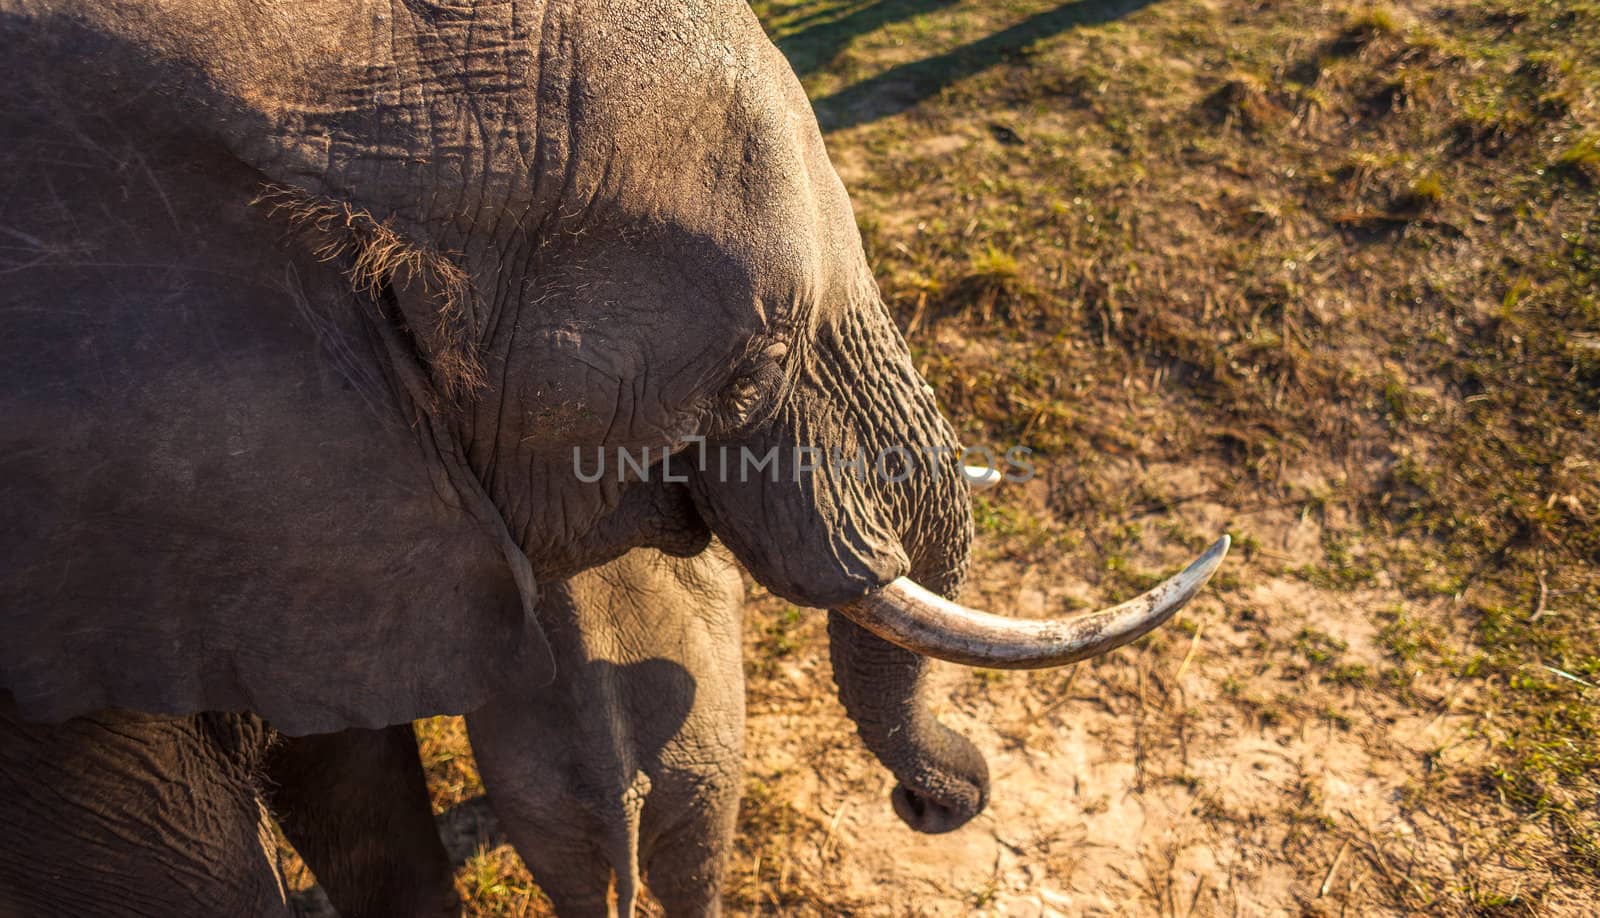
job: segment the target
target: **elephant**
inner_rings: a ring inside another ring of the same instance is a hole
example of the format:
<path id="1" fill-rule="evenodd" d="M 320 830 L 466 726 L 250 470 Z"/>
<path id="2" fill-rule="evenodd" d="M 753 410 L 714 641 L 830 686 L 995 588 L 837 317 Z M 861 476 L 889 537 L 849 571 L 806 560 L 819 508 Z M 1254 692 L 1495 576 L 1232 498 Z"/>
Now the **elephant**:
<path id="1" fill-rule="evenodd" d="M 746 5 L 728 0 L 306 0 L 0 0 L 0 191 L 5 279 L 0 306 L 0 603 L 7 777 L 0 815 L 64 827 L 55 844 L 37 846 L 9 821 L 0 833 L 0 861 L 26 856 L 32 872 L 6 871 L 0 900 L 38 902 L 61 877 L 99 869 L 100 911 L 135 911 L 112 877 L 172 884 L 170 914 L 271 913 L 250 742 L 218 737 L 260 720 L 288 737 L 386 728 L 432 714 L 476 711 L 511 684 L 559 681 L 539 591 L 638 548 L 690 558 L 717 538 L 757 583 L 796 606 L 827 610 L 836 683 L 865 746 L 895 775 L 894 808 L 915 830 L 950 831 L 982 811 L 990 785 L 981 753 L 930 715 L 924 694 L 930 659 L 1019 668 L 1061 665 L 1118 647 L 1160 625 L 1201 588 L 1228 548 L 1223 538 L 1181 573 L 1135 600 L 1072 618 L 1019 621 L 958 605 L 974 534 L 960 444 L 877 292 L 848 201 L 801 86 Z M 87 764 L 84 805 L 40 777 L 67 760 Z M 584 453 L 616 455 L 615 474 L 591 475 Z"/>
<path id="2" fill-rule="evenodd" d="M 351 728 L 335 733 L 294 737 L 273 733 L 255 778 L 262 800 L 341 918 L 458 918 L 463 908 L 454 888 L 454 865 L 438 833 L 412 725 L 406 724 L 377 729 Z M 254 914 L 246 909 L 228 914 Z"/>
<path id="3" fill-rule="evenodd" d="M 707 916 L 720 914 L 720 893 L 732 844 L 743 775 L 744 680 L 739 637 L 745 586 L 731 559 L 714 547 L 686 560 L 643 548 L 570 579 L 541 601 L 541 616 L 563 677 L 547 687 L 529 683 L 512 687 L 466 717 L 470 741 L 491 806 L 516 849 L 560 916 L 612 915 L 608 899 L 615 876 L 615 915 L 632 916 L 643 867 L 650 890 L 669 916 Z"/>

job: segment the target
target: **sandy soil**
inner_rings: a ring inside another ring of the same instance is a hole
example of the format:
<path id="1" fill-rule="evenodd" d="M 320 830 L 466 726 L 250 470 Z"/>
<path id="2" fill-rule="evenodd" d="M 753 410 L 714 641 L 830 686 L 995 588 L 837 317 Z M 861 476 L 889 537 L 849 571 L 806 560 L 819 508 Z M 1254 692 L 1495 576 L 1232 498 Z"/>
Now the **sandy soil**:
<path id="1" fill-rule="evenodd" d="M 807 827 L 776 863 L 741 863 L 737 897 L 744 907 L 796 913 L 844 910 L 863 915 L 1001 915 L 1373 913 L 1375 872 L 1404 870 L 1408 857 L 1447 860 L 1459 855 L 1440 825 L 1401 806 L 1408 783 L 1424 779 L 1429 755 L 1448 754 L 1464 725 L 1448 710 L 1449 687 L 1417 672 L 1415 688 L 1441 698 L 1438 714 L 1423 718 L 1351 683 L 1349 674 L 1383 669 L 1378 613 L 1400 602 L 1382 591 L 1323 592 L 1288 574 L 1302 543 L 1318 545 L 1319 523 L 1282 509 L 1246 513 L 1197 500 L 1179 516 L 1199 532 L 1244 527 L 1264 545 L 1253 558 L 1235 554 L 1224 578 L 1161 634 L 1105 658 L 1062 671 L 1027 674 L 941 668 L 942 716 L 988 754 L 994 784 L 991 807 L 976 823 L 944 837 L 916 836 L 900 824 L 885 800 L 892 782 L 860 748 L 829 691 L 831 679 L 818 623 L 807 623 L 801 649 L 751 681 L 750 777 L 801 814 Z M 995 607 L 1035 616 L 1068 603 L 1106 601 L 1075 576 L 1074 561 L 1038 564 L 1002 560 L 987 565 L 969 594 Z M 1147 533 L 1144 568 L 1165 572 L 1183 563 L 1182 549 L 1158 533 Z M 1335 655 L 1344 681 L 1307 667 L 1305 653 Z M 778 603 L 757 600 L 754 624 L 773 619 Z M 791 886 L 818 900 L 808 907 L 788 893 Z"/>

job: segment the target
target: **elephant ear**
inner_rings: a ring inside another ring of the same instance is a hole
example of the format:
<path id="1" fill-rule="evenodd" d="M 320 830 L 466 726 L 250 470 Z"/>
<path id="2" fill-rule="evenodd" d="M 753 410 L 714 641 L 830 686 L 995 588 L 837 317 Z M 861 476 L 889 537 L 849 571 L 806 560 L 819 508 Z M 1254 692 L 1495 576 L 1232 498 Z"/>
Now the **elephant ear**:
<path id="1" fill-rule="evenodd" d="M 472 365 L 443 360 L 451 316 L 436 330 L 398 315 L 448 287 L 409 252 L 316 251 L 252 203 L 262 177 L 223 154 L 193 147 L 139 147 L 109 130 L 90 146 L 37 130 L 8 149 L 0 187 L 8 217 L 0 302 L 0 559 L 0 683 L 30 720 L 57 720 L 111 706 L 177 714 L 208 710 L 252 710 L 289 734 L 375 726 L 475 708 L 513 675 L 545 682 L 553 672 L 549 650 L 535 616 L 532 569 L 463 459 L 443 406 L 470 388 Z"/>

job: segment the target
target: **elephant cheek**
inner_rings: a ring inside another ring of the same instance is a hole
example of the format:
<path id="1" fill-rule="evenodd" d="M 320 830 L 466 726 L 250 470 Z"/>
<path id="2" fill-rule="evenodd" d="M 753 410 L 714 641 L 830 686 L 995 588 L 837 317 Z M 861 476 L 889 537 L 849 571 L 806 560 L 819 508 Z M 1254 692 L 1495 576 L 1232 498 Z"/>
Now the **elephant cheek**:
<path id="1" fill-rule="evenodd" d="M 753 576 L 771 592 L 799 605 L 825 609 L 858 597 L 908 572 L 910 565 L 898 535 L 860 480 L 824 468 L 809 470 L 797 438 L 780 429 L 745 441 L 713 446 L 717 459 L 694 475 L 690 488 L 701 517 Z M 746 458 L 774 456 L 773 466 L 751 473 Z"/>
<path id="2" fill-rule="evenodd" d="M 508 387 L 497 400 L 487 400 L 483 407 L 485 428 L 515 438 L 514 449 L 541 455 L 569 457 L 575 447 L 591 448 L 626 444 L 639 431 L 650 427 L 645 406 L 634 403 L 634 389 L 623 382 L 638 371 L 633 360 L 611 353 L 584 337 L 548 330 L 500 358 L 504 363 L 488 365 L 489 376 L 509 380 Z M 514 444 L 499 443 L 502 452 Z"/>

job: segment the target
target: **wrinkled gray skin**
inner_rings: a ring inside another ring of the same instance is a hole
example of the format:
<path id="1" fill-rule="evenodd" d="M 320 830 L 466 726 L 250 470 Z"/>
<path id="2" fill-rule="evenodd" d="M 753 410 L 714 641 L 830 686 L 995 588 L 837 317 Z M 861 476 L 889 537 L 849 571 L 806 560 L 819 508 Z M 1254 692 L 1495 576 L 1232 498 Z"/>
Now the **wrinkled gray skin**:
<path id="1" fill-rule="evenodd" d="M 0 915 L 12 918 L 193 915 L 287 916 L 269 826 L 255 795 L 271 731 L 256 718 L 214 714 L 179 718 L 122 711 L 101 713 L 50 726 L 22 723 L 9 699 L 0 692 Z"/>
<path id="2" fill-rule="evenodd" d="M 454 867 L 437 834 L 418 752 L 409 724 L 374 730 L 354 728 L 325 735 L 285 738 L 251 715 L 212 713 L 182 717 L 109 710 L 52 725 L 23 722 L 7 694 L 0 694 L 0 916 L 284 916 L 289 915 L 269 809 L 344 918 L 450 918 L 461 913 L 453 885 Z"/>
<path id="3" fill-rule="evenodd" d="M 23 721 L 54 722 L 112 707 L 175 715 L 248 709 L 291 735 L 400 724 L 427 714 L 475 710 L 516 679 L 553 677 L 548 640 L 535 612 L 538 588 L 642 546 L 689 556 L 715 533 L 766 588 L 803 606 L 830 607 L 906 574 L 948 593 L 964 578 L 972 529 L 957 459 L 917 452 L 903 483 L 792 473 L 792 445 L 872 452 L 897 444 L 956 445 L 876 293 L 848 205 L 799 84 L 743 3 L 438 3 L 361 0 L 275 5 L 197 0 L 79 3 L 0 0 L 0 212 L 5 214 L 0 315 L 0 679 Z M 839 690 L 867 745 L 900 779 L 896 810 L 926 832 L 954 828 L 983 808 L 988 778 L 973 748 L 928 717 L 920 696 L 925 662 L 836 619 L 831 629 Z M 716 447 L 784 448 L 778 482 L 727 480 L 675 458 L 690 481 L 578 481 L 573 448 L 671 446 L 696 433 Z M 243 845 L 233 836 L 203 840 L 221 856 Z"/>
<path id="4" fill-rule="evenodd" d="M 684 560 L 643 549 L 547 588 L 538 609 L 563 678 L 548 686 L 522 679 L 467 719 L 479 770 L 504 829 L 561 916 L 632 915 L 643 871 L 668 916 L 716 916 L 736 819 L 742 775 L 744 705 L 739 633 L 744 584 L 727 553 L 715 548 Z M 122 913 L 165 914 L 174 895 L 189 896 L 228 915 L 274 914 L 283 910 L 276 851 L 261 814 L 269 808 L 343 918 L 459 915 L 451 862 L 437 834 L 410 725 L 300 737 L 277 736 L 256 718 L 216 714 L 181 719 L 110 711 L 57 726 L 20 725 L 0 707 L 0 772 L 10 783 L 0 816 L 30 851 L 83 847 L 116 852 L 126 861 L 92 859 L 75 865 L 67 893 L 41 878 L 34 858 L 0 859 L 0 915 L 82 914 L 116 895 Z M 137 868 L 141 853 L 114 845 L 119 834 L 171 821 L 163 835 L 170 874 L 156 878 Z M 191 842 L 220 817 L 235 828 L 231 857 L 254 869 L 207 880 L 217 850 Z M 59 801 L 63 795 L 88 810 L 67 821 L 37 800 Z"/>
<path id="5" fill-rule="evenodd" d="M 258 777 L 263 797 L 283 831 L 342 918 L 456 918 L 461 910 L 454 886 L 455 869 L 438 833 L 411 724 L 373 730 L 354 728 L 330 734 L 295 737 L 274 736 Z"/>
<path id="6" fill-rule="evenodd" d="M 670 916 L 714 915 L 720 913 L 720 892 L 736 820 L 742 772 L 744 703 L 739 631 L 744 588 L 737 571 L 721 551 L 681 560 L 643 549 L 568 581 L 541 603 L 541 615 L 563 676 L 553 685 L 518 684 L 467 718 L 472 747 L 493 809 L 537 881 L 562 916 L 606 916 L 613 873 L 616 879 L 616 914 L 631 916 L 642 868 L 651 891 Z"/>

